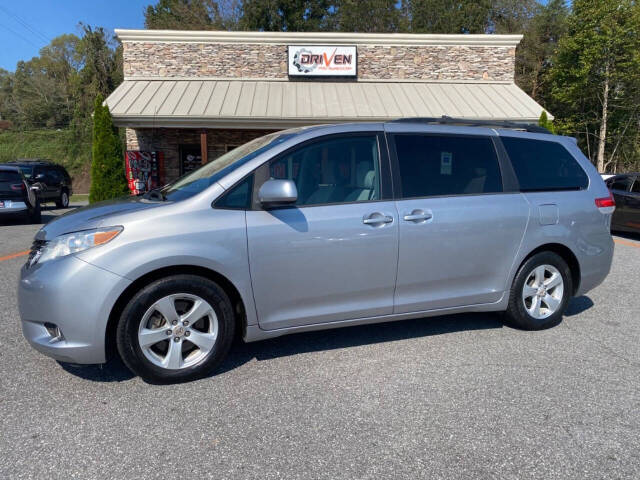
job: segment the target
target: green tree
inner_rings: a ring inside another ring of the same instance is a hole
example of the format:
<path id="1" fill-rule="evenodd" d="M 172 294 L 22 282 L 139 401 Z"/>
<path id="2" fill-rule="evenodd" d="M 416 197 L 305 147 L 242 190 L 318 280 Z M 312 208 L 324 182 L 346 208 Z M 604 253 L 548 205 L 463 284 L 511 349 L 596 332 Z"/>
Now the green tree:
<path id="1" fill-rule="evenodd" d="M 150 29 L 210 30 L 237 29 L 241 0 L 159 0 L 157 4 L 148 6 L 145 10 L 145 28 Z"/>
<path id="2" fill-rule="evenodd" d="M 546 74 L 551 65 L 551 59 L 557 47 L 558 42 L 566 33 L 569 11 L 564 0 L 550 0 L 545 4 L 538 4 L 534 15 L 522 31 L 524 35 L 516 53 L 516 83 L 531 96 L 538 101 L 546 101 L 545 95 L 548 96 L 545 82 L 547 78 Z"/>
<path id="3" fill-rule="evenodd" d="M 16 114 L 12 100 L 13 82 L 13 73 L 0 68 L 0 118 L 14 122 L 16 121 Z"/>
<path id="4" fill-rule="evenodd" d="M 489 15 L 489 29 L 492 33 L 505 34 L 523 33 L 539 10 L 540 4 L 537 0 L 492 0 Z"/>
<path id="5" fill-rule="evenodd" d="M 0 72 L 0 116 L 11 120 L 19 128 L 66 127 L 72 124 L 86 135 L 90 134 L 90 117 L 93 107 L 92 99 L 99 93 L 106 97 L 122 80 L 121 47 L 102 29 L 82 25 L 84 36 L 62 35 L 53 39 L 51 43 L 41 49 L 38 56 L 26 61 L 19 61 L 14 73 L 4 71 Z"/>
<path id="6" fill-rule="evenodd" d="M 277 31 L 289 31 L 294 32 L 327 30 L 331 24 L 331 18 L 334 5 L 328 0 L 244 0 L 242 6 L 242 16 L 239 22 L 240 28 L 244 30 Z"/>
<path id="7" fill-rule="evenodd" d="M 73 127 L 80 132 L 90 124 L 88 120 L 94 106 L 92 100 L 99 95 L 106 97 L 120 84 L 123 78 L 121 58 L 121 48 L 111 35 L 107 34 L 102 27 L 93 28 L 87 25 L 81 24 L 83 35 L 77 45 L 74 56 L 78 66 L 78 71 L 72 78 L 70 84 L 73 100 Z"/>
<path id="8" fill-rule="evenodd" d="M 443 33 L 447 34 L 466 33 L 485 33 L 489 27 L 489 21 L 492 5 L 492 0 L 407 0 L 406 12 L 410 19 L 410 30 L 416 33 Z"/>
<path id="9" fill-rule="evenodd" d="M 93 124 L 91 180 L 89 199 L 90 203 L 114 198 L 128 194 L 128 189 L 124 169 L 124 161 L 122 145 L 117 130 L 113 124 L 111 115 L 107 106 L 103 104 L 104 98 L 99 94 L 95 101 Z"/>
<path id="10" fill-rule="evenodd" d="M 562 114 L 561 123 L 565 131 L 582 135 L 584 146 L 600 172 L 604 172 L 628 143 L 637 139 L 638 127 L 640 80 L 640 5 L 634 0 L 574 0 L 572 13 L 569 18 L 567 35 L 560 40 L 551 71 L 551 96 L 556 108 L 551 109 Z"/>
<path id="11" fill-rule="evenodd" d="M 397 0 L 373 0 L 365 2 L 358 0 L 341 0 L 336 2 L 336 6 L 334 11 L 333 20 L 336 30 L 347 32 L 362 32 L 375 33 L 402 32 L 407 30 L 408 26 L 408 22 L 403 8 L 398 8 L 398 4 Z"/>

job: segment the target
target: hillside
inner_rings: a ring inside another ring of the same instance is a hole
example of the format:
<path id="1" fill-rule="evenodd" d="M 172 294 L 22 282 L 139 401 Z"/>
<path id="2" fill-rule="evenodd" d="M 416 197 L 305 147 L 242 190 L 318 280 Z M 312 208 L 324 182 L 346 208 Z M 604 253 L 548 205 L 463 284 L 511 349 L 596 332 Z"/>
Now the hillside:
<path id="1" fill-rule="evenodd" d="M 20 158 L 44 158 L 63 165 L 73 178 L 74 188 L 75 193 L 88 193 L 90 181 L 89 175 L 91 158 L 91 138 L 78 139 L 70 129 L 39 129 L 26 131 L 10 131 L 0 132 L 0 164 Z"/>

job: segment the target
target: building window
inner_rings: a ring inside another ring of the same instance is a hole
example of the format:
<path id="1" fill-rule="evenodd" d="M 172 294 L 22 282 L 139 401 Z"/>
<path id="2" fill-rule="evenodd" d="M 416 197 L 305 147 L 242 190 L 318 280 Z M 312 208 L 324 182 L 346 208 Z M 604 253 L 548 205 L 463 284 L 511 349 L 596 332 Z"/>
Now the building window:
<path id="1" fill-rule="evenodd" d="M 183 175 L 199 168 L 202 164 L 202 160 L 201 149 L 200 145 L 193 144 L 191 145 L 180 145 L 180 174 Z"/>

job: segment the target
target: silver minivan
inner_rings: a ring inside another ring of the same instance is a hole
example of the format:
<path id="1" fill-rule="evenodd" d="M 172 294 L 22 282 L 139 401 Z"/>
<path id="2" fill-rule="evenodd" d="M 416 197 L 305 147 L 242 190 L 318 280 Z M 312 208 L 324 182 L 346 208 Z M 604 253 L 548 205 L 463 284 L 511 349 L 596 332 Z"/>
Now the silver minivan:
<path id="1" fill-rule="evenodd" d="M 34 348 L 60 361 L 79 364 L 104 362 L 115 352 L 133 372 L 151 382 L 163 383 L 190 380 L 213 372 L 227 354 L 236 333 L 249 342 L 296 332 L 465 312 L 504 312 L 508 324 L 533 331 L 558 324 L 570 298 L 595 288 L 609 273 L 614 245 L 609 230 L 614 202 L 601 177 L 571 138 L 517 129 L 451 125 L 432 121 L 403 120 L 386 123 L 364 123 L 309 127 L 277 132 L 255 139 L 162 188 L 137 197 L 99 203 L 59 217 L 39 230 L 19 282 L 19 305 L 24 335 Z"/>

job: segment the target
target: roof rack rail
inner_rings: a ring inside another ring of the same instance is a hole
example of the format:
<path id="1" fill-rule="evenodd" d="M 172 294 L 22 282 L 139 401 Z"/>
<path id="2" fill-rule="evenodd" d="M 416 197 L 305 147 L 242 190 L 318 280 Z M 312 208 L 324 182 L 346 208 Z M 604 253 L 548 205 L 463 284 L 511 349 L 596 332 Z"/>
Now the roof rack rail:
<path id="1" fill-rule="evenodd" d="M 35 158 L 18 158 L 18 159 L 5 163 L 12 164 L 42 164 L 51 165 L 55 164 L 51 160 Z"/>
<path id="2" fill-rule="evenodd" d="M 522 124 L 508 121 L 455 118 L 446 116 L 440 117 L 415 117 L 401 118 L 391 121 L 395 123 L 417 123 L 436 124 L 462 126 L 491 127 L 524 131 L 535 133 L 539 133 L 550 134 L 551 132 L 545 128 L 537 125 L 529 124 Z"/>

